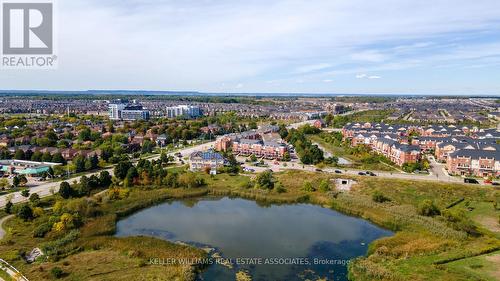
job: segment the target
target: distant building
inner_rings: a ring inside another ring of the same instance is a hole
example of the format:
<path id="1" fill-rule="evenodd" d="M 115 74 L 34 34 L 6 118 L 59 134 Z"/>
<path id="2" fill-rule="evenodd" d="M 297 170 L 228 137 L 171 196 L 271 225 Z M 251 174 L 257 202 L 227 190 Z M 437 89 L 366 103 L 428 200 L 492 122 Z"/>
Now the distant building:
<path id="1" fill-rule="evenodd" d="M 201 116 L 201 111 L 200 107 L 196 106 L 184 105 L 178 105 L 180 106 L 167 107 L 166 110 L 166 116 L 169 118 L 184 117 L 193 118 Z"/>
<path id="2" fill-rule="evenodd" d="M 218 153 L 211 149 L 206 151 L 199 151 L 193 152 L 190 156 L 190 171 L 202 171 L 209 168 L 211 174 L 217 174 L 217 169 L 224 166 L 225 160 L 222 154 Z"/>
<path id="3" fill-rule="evenodd" d="M 111 120 L 122 120 L 126 121 L 143 120 L 147 120 L 150 118 L 150 114 L 148 110 L 144 109 L 142 105 L 135 103 L 126 103 L 121 101 L 117 101 L 119 102 L 109 104 L 109 116 Z"/>

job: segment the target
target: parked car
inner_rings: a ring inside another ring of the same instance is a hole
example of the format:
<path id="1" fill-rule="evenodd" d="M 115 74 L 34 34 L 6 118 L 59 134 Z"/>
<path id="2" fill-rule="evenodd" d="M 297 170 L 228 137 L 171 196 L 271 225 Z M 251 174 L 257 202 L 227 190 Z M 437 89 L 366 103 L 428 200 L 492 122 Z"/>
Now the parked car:
<path id="1" fill-rule="evenodd" d="M 318 172 L 323 172 L 323 170 L 318 168 L 316 168 L 315 171 Z"/>
<path id="2" fill-rule="evenodd" d="M 335 170 L 335 173 L 340 174 L 342 174 L 342 171 L 338 170 Z"/>
<path id="3" fill-rule="evenodd" d="M 365 176 L 367 174 L 363 172 L 359 172 L 358 175 L 363 176 Z"/>
<path id="4" fill-rule="evenodd" d="M 468 178 L 464 178 L 464 183 L 475 184 L 479 184 L 479 183 L 476 179 Z"/>

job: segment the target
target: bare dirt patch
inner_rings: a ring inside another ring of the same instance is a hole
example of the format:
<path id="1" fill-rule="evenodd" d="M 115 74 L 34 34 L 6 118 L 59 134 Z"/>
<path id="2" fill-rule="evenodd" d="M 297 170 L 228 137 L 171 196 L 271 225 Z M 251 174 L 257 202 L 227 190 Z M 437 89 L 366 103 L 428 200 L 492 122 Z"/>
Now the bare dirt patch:
<path id="1" fill-rule="evenodd" d="M 482 225 L 489 230 L 493 232 L 500 233 L 500 225 L 498 221 L 498 218 L 492 217 L 481 217 L 476 220 Z"/>
<path id="2" fill-rule="evenodd" d="M 496 255 L 487 256 L 485 259 L 489 262 L 493 263 L 494 267 L 492 268 L 494 268 L 491 272 L 492 277 L 496 278 L 494 279 L 496 280 L 500 280 L 500 254 L 496 254 Z"/>

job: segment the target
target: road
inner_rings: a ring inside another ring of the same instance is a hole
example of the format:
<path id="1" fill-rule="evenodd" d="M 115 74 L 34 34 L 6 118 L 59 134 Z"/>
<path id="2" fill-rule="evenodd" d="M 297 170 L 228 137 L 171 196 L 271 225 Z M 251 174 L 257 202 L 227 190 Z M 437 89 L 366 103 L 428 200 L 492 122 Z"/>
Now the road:
<path id="1" fill-rule="evenodd" d="M 52 190 L 54 193 L 58 192 L 60 184 L 63 180 L 59 181 L 49 182 L 33 187 L 29 188 L 31 194 L 37 193 L 41 198 L 46 197 L 52 195 Z M 18 203 L 27 202 L 30 198 L 23 197 L 20 191 L 14 192 L 0 196 L 0 208 L 3 208 L 7 202 L 9 197 L 13 197 L 12 198 L 11 202 L 15 204 Z M 183 156 L 188 156 L 193 152 L 199 150 L 205 150 L 215 145 L 215 142 L 211 142 L 203 144 L 178 150 Z M 66 180 L 67 182 L 79 181 L 83 175 Z M 98 174 L 105 170 L 100 170 L 96 172 L 87 173 L 83 174 L 88 177 L 94 174 Z M 154 160 L 159 159 L 159 155 L 147 159 Z M 104 169 L 107 171 L 113 176 L 113 169 Z"/>
<path id="2" fill-rule="evenodd" d="M 422 175 L 405 173 L 397 172 L 391 172 L 373 171 L 378 177 L 394 179 L 413 180 L 418 180 L 438 182 L 463 183 L 463 179 L 449 176 L 437 177 L 431 174 L 429 175 Z M 268 167 L 256 167 L 246 163 L 243 166 L 247 168 L 255 170 L 256 172 L 260 172 L 265 170 L 270 169 L 276 172 L 288 170 L 300 170 L 312 172 L 318 171 L 316 167 L 312 165 L 303 165 L 297 162 L 278 162 L 277 166 L 274 161 L 264 160 Z M 330 168 L 322 169 L 323 172 L 331 173 L 335 173 L 336 169 L 342 172 L 342 174 L 353 175 L 357 175 L 364 170 L 339 168 L 339 169 Z M 243 162 L 247 158 L 243 157 L 237 157 L 238 161 Z"/>

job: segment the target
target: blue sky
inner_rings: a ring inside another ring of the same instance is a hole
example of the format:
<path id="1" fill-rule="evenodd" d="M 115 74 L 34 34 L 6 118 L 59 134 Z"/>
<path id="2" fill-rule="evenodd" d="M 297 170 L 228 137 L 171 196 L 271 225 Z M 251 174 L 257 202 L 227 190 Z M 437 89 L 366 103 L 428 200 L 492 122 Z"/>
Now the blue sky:
<path id="1" fill-rule="evenodd" d="M 106 89 L 174 90 L 192 90 L 214 92 L 282 92 L 349 93 L 494 94 L 500 95 L 500 0 L 345 0 L 309 1 L 281 0 L 274 1 L 204 0 L 180 1 L 124 0 L 118 1 L 72 0 L 58 2 L 58 32 L 59 66 L 57 70 L 22 71 L 0 70 L 0 84 L 2 89 L 42 89 L 65 90 Z"/>

